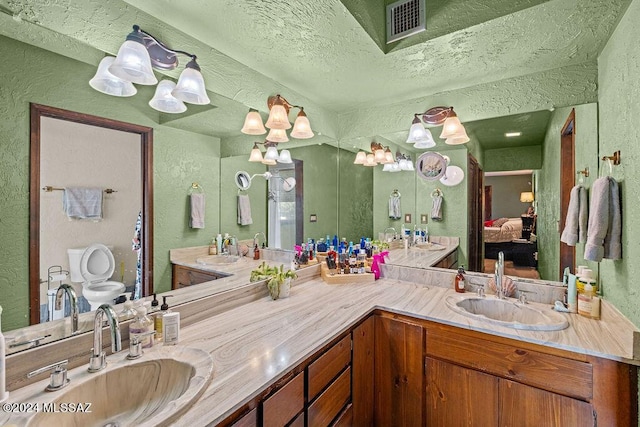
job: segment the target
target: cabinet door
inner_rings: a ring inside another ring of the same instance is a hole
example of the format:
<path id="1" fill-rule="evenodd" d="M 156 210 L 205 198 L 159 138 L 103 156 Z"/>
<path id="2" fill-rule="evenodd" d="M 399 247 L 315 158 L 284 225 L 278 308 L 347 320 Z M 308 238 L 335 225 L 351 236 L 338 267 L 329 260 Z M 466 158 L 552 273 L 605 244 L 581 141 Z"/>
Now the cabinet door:
<path id="1" fill-rule="evenodd" d="M 232 427 L 257 427 L 258 424 L 257 419 L 257 410 L 258 409 L 254 408 L 233 424 Z"/>
<path id="2" fill-rule="evenodd" d="M 473 425 L 475 427 L 490 426 L 494 427 L 498 425 L 498 378 L 490 375 L 431 358 L 426 358 L 426 403 L 425 407 L 427 427 L 438 426 L 446 427 L 453 426 Z"/>
<path id="3" fill-rule="evenodd" d="M 375 400 L 374 415 L 375 425 L 382 426 L 421 426 L 423 422 L 422 408 L 423 404 L 423 330 L 421 326 L 394 319 L 376 316 L 375 327 Z"/>
<path id="4" fill-rule="evenodd" d="M 588 403 L 504 379 L 500 379 L 500 426 L 542 426 L 549 427 L 582 426 L 595 426 L 593 407 Z"/>
<path id="5" fill-rule="evenodd" d="M 174 264 L 172 270 L 173 277 L 172 280 L 172 289 L 177 289 L 202 283 L 218 279 L 220 276 L 212 272 L 207 272 Z"/>
<path id="6" fill-rule="evenodd" d="M 352 389 L 353 417 L 354 425 L 359 426 L 369 426 L 373 425 L 374 403 L 374 355 L 375 351 L 374 344 L 374 333 L 375 317 L 371 316 L 353 330 L 353 353 L 352 358 L 353 382 Z"/>

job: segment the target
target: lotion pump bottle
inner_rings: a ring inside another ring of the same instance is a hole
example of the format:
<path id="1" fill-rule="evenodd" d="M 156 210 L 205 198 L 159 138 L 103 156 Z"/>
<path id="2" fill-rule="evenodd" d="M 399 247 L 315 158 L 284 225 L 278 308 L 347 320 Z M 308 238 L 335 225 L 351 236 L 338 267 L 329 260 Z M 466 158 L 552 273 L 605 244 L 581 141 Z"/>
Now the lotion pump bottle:
<path id="1" fill-rule="evenodd" d="M 465 286 L 464 267 L 460 266 L 454 280 L 454 287 L 456 292 L 460 293 L 464 293 L 465 291 Z"/>
<path id="2" fill-rule="evenodd" d="M 154 320 L 155 334 L 155 338 L 158 340 L 162 340 L 163 336 L 163 319 L 166 314 L 171 312 L 167 303 L 167 298 L 173 295 L 167 295 L 162 297 L 163 299 L 163 303 L 160 308 L 161 311 L 156 315 Z"/>
<path id="3" fill-rule="evenodd" d="M 179 342 L 180 332 L 180 312 L 172 312 L 166 314 L 163 318 L 163 337 L 164 345 L 175 345 Z"/>

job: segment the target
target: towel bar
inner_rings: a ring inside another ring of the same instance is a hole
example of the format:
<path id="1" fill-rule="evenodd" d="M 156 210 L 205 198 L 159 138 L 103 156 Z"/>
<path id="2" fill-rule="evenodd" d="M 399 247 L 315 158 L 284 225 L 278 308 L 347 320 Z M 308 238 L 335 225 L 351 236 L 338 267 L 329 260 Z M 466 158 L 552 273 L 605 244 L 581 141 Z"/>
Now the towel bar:
<path id="1" fill-rule="evenodd" d="M 46 192 L 58 191 L 62 191 L 65 189 L 63 188 L 48 186 L 44 186 L 46 187 L 42 187 L 42 191 L 43 190 Z M 109 194 L 117 192 L 117 190 L 114 190 L 110 188 L 106 188 L 108 189 L 102 190 L 106 193 Z"/>

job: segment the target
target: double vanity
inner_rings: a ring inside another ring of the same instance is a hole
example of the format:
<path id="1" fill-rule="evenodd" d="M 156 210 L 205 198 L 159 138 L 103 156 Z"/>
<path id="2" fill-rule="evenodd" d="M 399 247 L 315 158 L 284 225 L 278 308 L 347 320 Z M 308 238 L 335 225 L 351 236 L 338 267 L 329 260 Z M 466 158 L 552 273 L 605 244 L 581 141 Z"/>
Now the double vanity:
<path id="1" fill-rule="evenodd" d="M 406 264 L 431 258 L 429 265 L 437 265 L 457 251 L 455 243 L 438 251 L 427 248 L 392 249 L 383 270 L 383 278 L 372 283 L 333 285 L 322 282 L 318 265 L 301 269 L 288 298 L 272 301 L 263 282 L 248 283 L 249 271 L 262 262 L 245 258 L 220 262 L 206 258 L 205 248 L 182 249 L 170 255 L 175 266 L 219 275 L 216 280 L 172 290 L 176 300 L 189 293 L 192 301 L 171 307 L 182 314 L 181 341 L 177 347 L 154 346 L 135 361 L 125 360 L 126 350 L 108 356 L 105 370 L 94 374 L 86 373 L 90 344 L 84 335 L 10 356 L 7 363 L 11 390 L 10 402 L 81 400 L 92 404 L 101 413 L 89 422 L 104 423 L 117 418 L 116 409 L 136 411 L 114 396 L 129 396 L 133 383 L 154 384 L 176 391 L 172 396 L 180 405 L 148 395 L 137 402 L 137 418 L 127 411 L 122 425 L 135 418 L 135 425 L 166 425 L 178 419 L 180 425 L 409 425 L 461 425 L 473 420 L 474 425 L 628 425 L 637 424 L 637 367 L 640 363 L 640 331 L 605 300 L 600 321 L 551 310 L 552 302 L 562 295 L 563 288 L 550 282 L 514 279 L 518 290 L 527 293 L 529 303 L 478 296 L 476 290 L 487 285 L 488 275 L 467 273 L 467 294 L 453 292 L 454 271 Z M 42 374 L 36 383 L 24 386 L 23 374 L 65 355 L 69 360 L 69 386 L 52 394 L 41 391 L 48 382 Z M 51 425 L 48 414 L 1 414 L 0 424 Z M 87 413 L 56 414 L 81 420 L 89 420 Z M 123 342 L 129 340 L 124 327 Z"/>

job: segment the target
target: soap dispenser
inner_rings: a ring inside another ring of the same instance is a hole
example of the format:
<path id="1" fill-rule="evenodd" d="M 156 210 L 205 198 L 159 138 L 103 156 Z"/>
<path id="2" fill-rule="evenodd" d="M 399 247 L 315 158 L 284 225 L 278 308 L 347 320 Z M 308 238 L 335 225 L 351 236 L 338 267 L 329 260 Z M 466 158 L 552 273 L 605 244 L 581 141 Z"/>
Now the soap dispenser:
<path id="1" fill-rule="evenodd" d="M 136 307 L 136 317 L 129 325 L 129 331 L 130 337 L 135 336 L 139 336 L 139 342 L 142 342 L 142 348 L 151 348 L 154 343 L 154 339 L 153 334 L 142 337 L 143 334 L 153 331 L 153 322 L 147 315 L 147 308 L 143 305 Z"/>
<path id="2" fill-rule="evenodd" d="M 167 303 L 167 298 L 173 295 L 167 295 L 162 297 L 163 299 L 163 303 L 160 308 L 160 312 L 156 315 L 154 320 L 155 332 L 155 336 L 156 340 L 162 340 L 163 330 L 163 319 L 165 315 L 171 312 Z"/>

